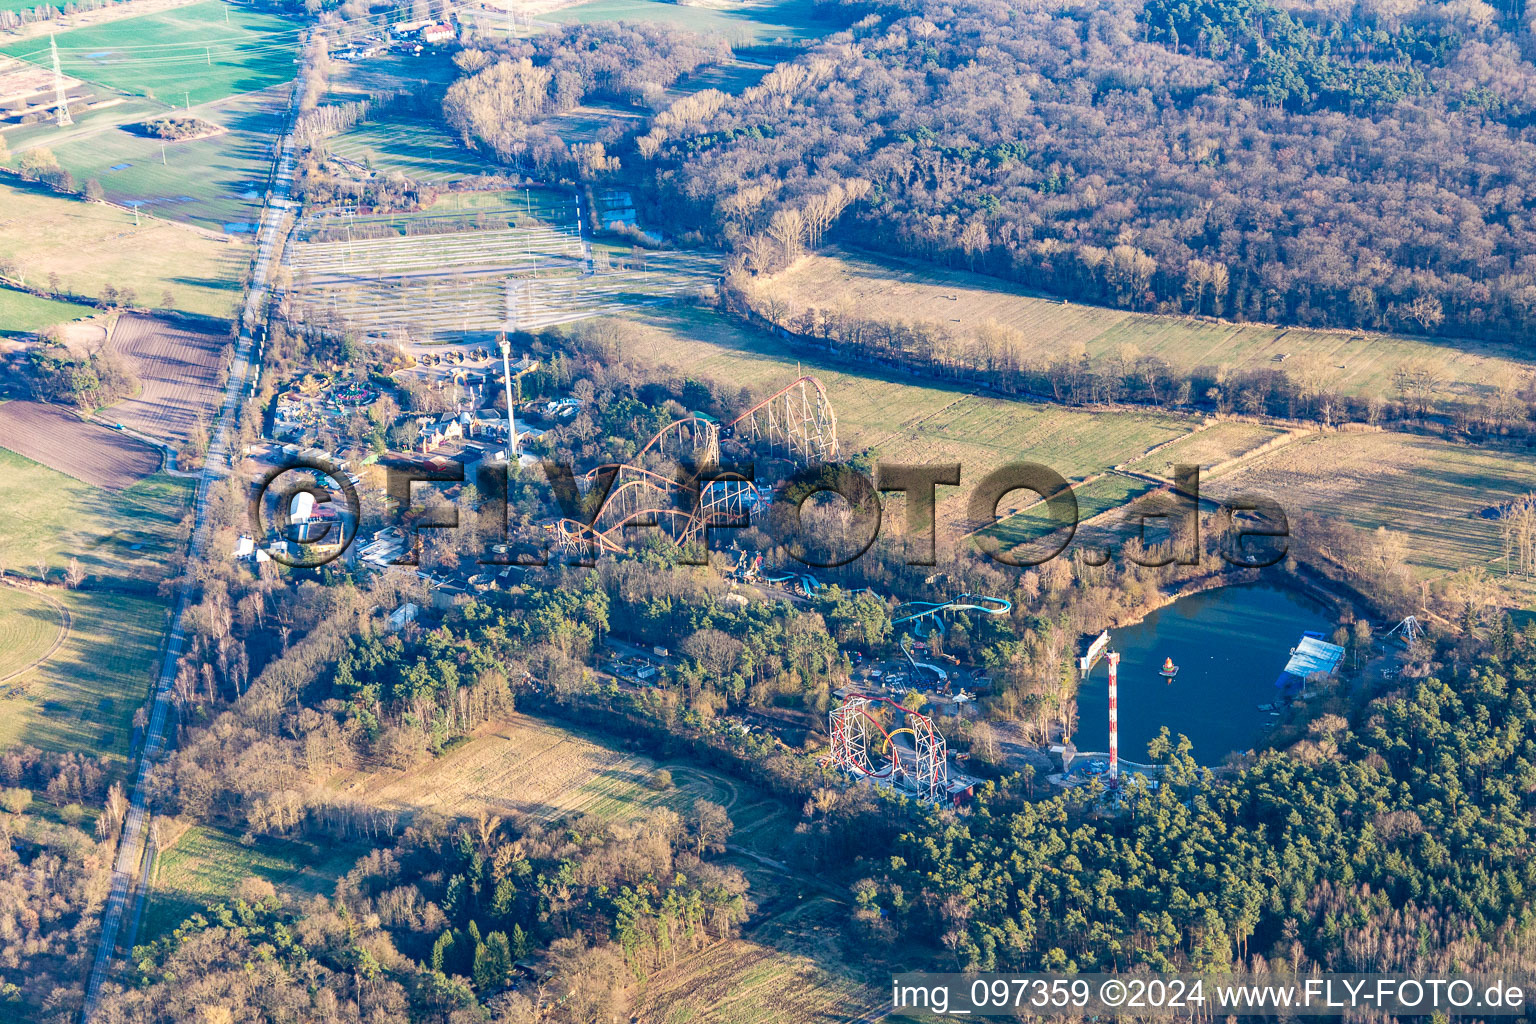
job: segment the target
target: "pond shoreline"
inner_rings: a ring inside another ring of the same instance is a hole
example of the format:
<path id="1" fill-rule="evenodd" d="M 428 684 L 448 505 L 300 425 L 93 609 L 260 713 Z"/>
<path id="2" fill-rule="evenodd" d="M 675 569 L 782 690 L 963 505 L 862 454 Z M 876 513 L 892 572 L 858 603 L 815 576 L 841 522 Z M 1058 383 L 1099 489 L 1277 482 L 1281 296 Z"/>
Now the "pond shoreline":
<path id="1" fill-rule="evenodd" d="M 1302 633 L 1316 631 L 1326 637 L 1353 606 L 1347 600 L 1289 572 L 1248 570 L 1209 574 L 1158 594 L 1158 600 L 1135 615 L 1124 615 L 1110 630 L 1120 655 L 1120 726 L 1122 754 L 1135 760 L 1161 727 L 1190 738 L 1202 763 L 1214 766 L 1228 754 L 1263 747 L 1276 721 L 1269 719 L 1278 696 L 1271 684 L 1286 663 L 1287 654 Z M 1081 749 L 1105 745 L 1106 689 L 1101 668 L 1093 680 L 1084 680 L 1075 695 L 1077 719 L 1071 735 Z M 1156 670 L 1169 657 L 1182 669 L 1176 681 L 1160 678 Z M 1230 598 L 1213 593 L 1231 588 Z"/>
<path id="2" fill-rule="evenodd" d="M 1112 618 L 1104 629 L 1112 630 L 1137 625 L 1154 613 L 1185 598 L 1217 589 L 1250 585 L 1264 585 L 1297 592 L 1323 605 L 1333 617 L 1356 610 L 1356 603 L 1346 596 L 1283 569 L 1275 571 L 1254 568 L 1204 576 L 1185 581 L 1172 590 L 1159 590 L 1158 600 L 1124 616 Z M 1097 634 L 1085 634 L 1085 639 L 1090 640 Z"/>

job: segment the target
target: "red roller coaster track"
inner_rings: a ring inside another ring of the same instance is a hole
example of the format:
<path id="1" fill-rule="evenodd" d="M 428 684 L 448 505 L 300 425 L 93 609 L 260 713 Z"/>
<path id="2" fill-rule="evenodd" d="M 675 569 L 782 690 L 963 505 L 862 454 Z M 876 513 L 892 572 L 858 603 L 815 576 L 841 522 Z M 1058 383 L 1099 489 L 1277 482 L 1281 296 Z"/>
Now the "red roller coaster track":
<path id="1" fill-rule="evenodd" d="M 850 693 L 842 705 L 829 712 L 831 743 L 828 761 L 852 774 L 892 782 L 902 781 L 922 799 L 937 801 L 946 797 L 949 783 L 946 744 L 930 719 L 885 697 Z M 872 712 L 878 704 L 885 704 L 897 714 L 905 716 L 906 726 L 888 732 Z M 879 757 L 889 750 L 890 760 L 877 765 L 870 758 L 871 731 L 885 741 Z M 894 733 L 908 731 L 914 737 L 911 758 L 902 758 L 904 748 L 894 741 Z"/>

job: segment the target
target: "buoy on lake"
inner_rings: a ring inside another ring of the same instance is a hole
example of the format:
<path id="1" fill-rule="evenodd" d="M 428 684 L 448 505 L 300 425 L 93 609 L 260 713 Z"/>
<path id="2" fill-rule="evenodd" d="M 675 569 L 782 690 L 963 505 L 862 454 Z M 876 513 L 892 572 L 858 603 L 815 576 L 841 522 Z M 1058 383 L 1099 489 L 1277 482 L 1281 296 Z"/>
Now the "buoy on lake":
<path id="1" fill-rule="evenodd" d="M 1169 684 L 1176 677 L 1179 671 L 1179 667 L 1172 662 L 1171 657 L 1167 657 L 1160 673 Z"/>

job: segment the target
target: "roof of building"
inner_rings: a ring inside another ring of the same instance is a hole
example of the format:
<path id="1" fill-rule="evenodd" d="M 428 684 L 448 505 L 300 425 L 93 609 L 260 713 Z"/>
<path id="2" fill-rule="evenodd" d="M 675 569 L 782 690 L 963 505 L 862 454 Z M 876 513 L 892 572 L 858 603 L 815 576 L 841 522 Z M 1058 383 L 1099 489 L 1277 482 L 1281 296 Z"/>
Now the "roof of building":
<path id="1" fill-rule="evenodd" d="M 1344 647 L 1309 636 L 1304 636 L 1293 652 L 1285 667 L 1284 672 L 1303 681 L 1316 672 L 1330 673 L 1334 671 L 1342 659 L 1345 652 Z"/>

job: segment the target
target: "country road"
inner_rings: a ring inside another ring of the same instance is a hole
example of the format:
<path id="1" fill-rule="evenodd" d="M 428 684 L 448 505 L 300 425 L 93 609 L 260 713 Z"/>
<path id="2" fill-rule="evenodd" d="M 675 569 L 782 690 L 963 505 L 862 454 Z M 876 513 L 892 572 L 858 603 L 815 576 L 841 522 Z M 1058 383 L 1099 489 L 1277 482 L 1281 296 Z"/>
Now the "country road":
<path id="1" fill-rule="evenodd" d="M 142 865 L 149 814 L 147 776 L 164 747 L 166 726 L 172 703 L 172 688 L 185 641 L 183 624 L 190 597 L 184 588 L 178 596 L 135 779 L 130 807 L 125 819 L 104 914 L 98 948 L 87 985 L 82 1011 L 82 1024 L 88 1024 L 95 1011 L 120 937 L 133 942 L 148 864 Z M 294 83 L 288 124 L 279 150 L 269 198 L 258 232 L 252 278 L 244 312 L 244 320 L 213 437 L 196 490 L 191 551 L 194 558 L 206 553 L 210 530 L 206 517 L 208 495 L 213 484 L 227 472 L 230 434 L 250 367 L 251 327 L 265 305 L 273 254 L 290 207 L 289 195 L 294 165 L 294 144 L 291 131 L 312 49 L 306 46 L 301 70 Z M 124 919 L 130 923 L 127 934 L 123 936 Z"/>

